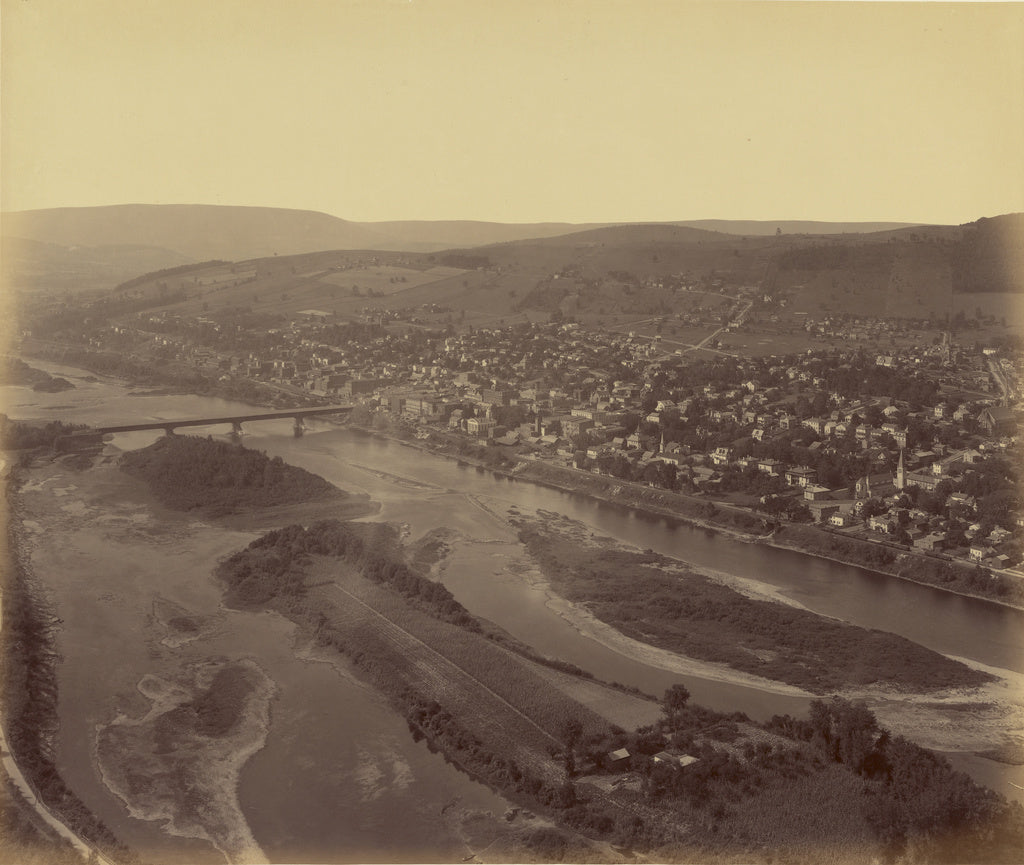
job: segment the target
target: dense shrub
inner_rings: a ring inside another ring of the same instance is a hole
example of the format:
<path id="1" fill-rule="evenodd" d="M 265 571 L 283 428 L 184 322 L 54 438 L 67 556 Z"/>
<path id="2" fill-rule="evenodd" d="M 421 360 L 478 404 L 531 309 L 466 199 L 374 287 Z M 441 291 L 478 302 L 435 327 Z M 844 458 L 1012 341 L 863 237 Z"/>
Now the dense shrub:
<path id="1" fill-rule="evenodd" d="M 56 439 L 60 436 L 69 434 L 75 431 L 87 429 L 86 425 L 76 424 L 68 424 L 58 421 L 36 424 L 12 420 L 0 413 L 0 448 L 15 450 L 42 447 L 52 447 Z"/>
<path id="2" fill-rule="evenodd" d="M 287 464 L 280 457 L 268 458 L 265 453 L 228 442 L 192 436 L 168 435 L 142 449 L 125 453 L 120 460 L 122 470 L 147 482 L 157 497 L 166 505 L 179 510 L 204 509 L 228 511 L 244 506 L 272 506 L 341 497 L 344 493 L 319 476 Z"/>
<path id="3" fill-rule="evenodd" d="M 669 562 L 656 555 L 604 549 L 585 549 L 524 523 L 519 536 L 544 568 L 556 590 L 573 601 L 586 604 L 597 617 L 635 638 L 698 658 L 726 663 L 735 668 L 818 692 L 882 682 L 922 689 L 938 689 L 956 685 L 978 685 L 992 677 L 894 634 L 854 626 L 789 605 L 749 598 L 696 572 L 679 573 L 679 562 Z"/>
<path id="4" fill-rule="evenodd" d="M 328 520 L 317 523 L 307 529 L 300 525 L 293 525 L 267 533 L 254 541 L 245 549 L 233 555 L 219 566 L 218 575 L 228 586 L 228 604 L 240 607 L 257 607 L 276 599 L 287 603 L 305 594 L 305 565 L 311 555 L 337 557 L 357 566 L 363 575 L 374 582 L 386 585 L 404 597 L 414 601 L 437 617 L 474 631 L 481 631 L 479 623 L 454 597 L 444 585 L 422 576 L 400 559 L 398 535 L 393 527 L 378 523 L 362 523 Z"/>

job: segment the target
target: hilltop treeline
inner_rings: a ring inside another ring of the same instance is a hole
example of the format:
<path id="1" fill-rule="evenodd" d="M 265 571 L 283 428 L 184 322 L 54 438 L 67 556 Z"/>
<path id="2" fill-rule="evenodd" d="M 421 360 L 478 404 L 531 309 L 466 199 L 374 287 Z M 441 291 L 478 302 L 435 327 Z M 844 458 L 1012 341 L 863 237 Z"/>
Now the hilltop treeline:
<path id="1" fill-rule="evenodd" d="M 777 257 L 776 262 L 779 268 L 784 271 L 801 270 L 835 270 L 843 268 L 850 268 L 860 272 L 868 270 L 887 270 L 892 266 L 895 256 L 893 249 L 888 243 L 854 243 L 833 241 L 788 250 Z"/>
<path id="2" fill-rule="evenodd" d="M 466 252 L 451 252 L 438 256 L 438 260 L 443 266 L 466 269 L 475 269 L 489 267 L 492 263 L 488 256 Z M 427 260 L 433 260 L 434 256 L 430 256 Z"/>
<path id="3" fill-rule="evenodd" d="M 387 524 L 346 522 L 326 519 L 306 528 L 300 525 L 293 525 L 265 534 L 221 564 L 216 572 L 228 587 L 227 600 L 231 606 L 242 608 L 260 607 L 275 601 L 287 608 L 305 594 L 306 566 L 313 555 L 339 558 L 357 567 L 363 575 L 374 582 L 385 585 L 441 619 L 480 632 L 480 624 L 452 595 L 444 585 L 422 576 L 401 560 L 397 531 Z"/>
<path id="4" fill-rule="evenodd" d="M 810 245 L 788 249 L 774 258 L 779 271 L 828 272 L 844 271 L 852 275 L 893 273 L 901 255 L 925 244 L 933 248 L 936 261 L 948 265 L 953 293 L 994 292 L 1020 292 L 1024 286 L 1020 275 L 1024 256 L 1024 214 L 1008 214 L 996 217 L 980 219 L 962 227 L 962 237 L 937 235 L 927 230 L 900 232 L 883 240 L 844 239 L 816 240 Z"/>
<path id="5" fill-rule="evenodd" d="M 1017 213 L 981 219 L 964 227 L 963 240 L 953 248 L 950 258 L 951 272 L 954 291 L 965 292 L 1020 292 L 1024 286 L 1024 214 Z"/>
<path id="6" fill-rule="evenodd" d="M 192 436 L 164 436 L 148 447 L 123 454 L 119 463 L 122 470 L 147 482 L 154 493 L 163 504 L 178 510 L 206 509 L 216 512 L 228 512 L 246 506 L 266 507 L 342 497 L 344 493 L 322 478 L 300 468 L 288 465 L 279 457 L 269 458 L 265 453 L 228 442 Z"/>

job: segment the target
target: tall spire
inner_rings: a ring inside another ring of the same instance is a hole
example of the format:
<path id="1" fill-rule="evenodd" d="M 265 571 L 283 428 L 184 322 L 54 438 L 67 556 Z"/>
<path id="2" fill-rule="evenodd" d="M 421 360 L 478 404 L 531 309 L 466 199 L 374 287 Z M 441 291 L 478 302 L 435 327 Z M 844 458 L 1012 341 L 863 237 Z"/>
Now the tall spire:
<path id="1" fill-rule="evenodd" d="M 904 452 L 901 448 L 896 473 L 895 485 L 897 489 L 901 490 L 905 489 L 906 483 L 906 475 L 904 463 Z"/>

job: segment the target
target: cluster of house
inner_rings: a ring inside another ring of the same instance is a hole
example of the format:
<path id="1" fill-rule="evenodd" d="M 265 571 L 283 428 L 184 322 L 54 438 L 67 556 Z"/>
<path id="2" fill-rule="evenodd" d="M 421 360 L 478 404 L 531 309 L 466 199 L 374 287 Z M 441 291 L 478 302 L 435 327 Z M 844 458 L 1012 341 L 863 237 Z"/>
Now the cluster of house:
<path id="1" fill-rule="evenodd" d="M 287 385 L 330 399 L 368 403 L 416 422 L 516 448 L 520 452 L 602 472 L 626 459 L 635 478 L 651 463 L 673 465 L 672 476 L 694 488 L 714 493 L 719 475 L 729 467 L 754 468 L 768 476 L 782 478 L 818 521 L 897 535 L 923 549 L 939 549 L 954 543 L 942 526 L 901 512 L 894 502 L 885 514 L 863 512 L 863 502 L 874 499 L 890 500 L 908 486 L 932 491 L 958 465 L 969 464 L 1006 445 L 1018 431 L 1015 413 L 991 398 L 959 403 L 940 402 L 922 412 L 908 412 L 905 404 L 868 405 L 827 392 L 823 357 L 736 359 L 730 377 L 696 387 L 687 377 L 687 360 L 659 353 L 654 340 L 633 335 L 586 331 L 575 324 L 535 325 L 529 328 L 484 329 L 460 334 L 398 333 L 367 327 L 342 346 L 322 338 L 332 330 L 313 315 L 262 337 L 269 347 L 233 354 L 184 337 L 158 334 L 153 338 L 174 343 L 182 357 L 204 368 Z M 814 467 L 749 456 L 732 445 L 742 436 L 762 445 L 796 430 L 807 430 L 813 448 L 827 452 L 834 442 L 854 440 L 872 466 L 853 492 L 821 485 Z M 870 357 L 872 365 L 917 376 L 923 369 L 932 383 L 983 392 L 994 382 L 985 365 L 993 359 L 949 344 L 948 337 L 932 347 Z M 950 431 L 965 425 L 979 431 L 971 448 L 956 450 L 934 441 L 926 445 L 908 439 L 908 413 Z M 713 445 L 703 450 L 671 440 L 664 420 L 679 416 L 706 433 Z M 970 546 L 970 557 L 994 564 L 1004 554 L 990 536 Z M 651 392 L 669 393 L 683 380 L 690 398 L 651 400 Z M 827 358 L 829 365 L 858 363 L 850 352 Z M 794 412 L 793 393 L 802 393 L 812 411 Z M 195 326 L 205 332 L 216 324 L 201 319 Z"/>
<path id="2" fill-rule="evenodd" d="M 699 758 L 691 755 L 664 750 L 654 754 L 651 758 L 652 763 L 669 767 L 673 769 L 680 770 L 699 762 Z M 607 753 L 604 758 L 604 767 L 614 772 L 628 771 L 632 766 L 632 755 L 627 748 L 620 748 Z"/>
<path id="3" fill-rule="evenodd" d="M 809 509 L 820 520 L 840 529 L 856 529 L 891 537 L 924 552 L 948 551 L 990 567 L 1003 568 L 1019 563 L 1019 552 L 1009 545 L 1014 532 L 997 525 L 988 527 L 978 520 L 978 502 L 975 497 L 961 492 L 950 492 L 942 504 L 942 514 L 915 505 L 902 494 L 912 487 L 929 492 L 938 489 L 942 481 L 957 477 L 971 465 L 981 462 L 987 457 L 976 448 L 948 452 L 940 445 L 936 451 L 918 452 L 913 455 L 919 467 L 915 472 L 907 469 L 905 452 L 901 451 L 895 472 L 867 475 L 856 482 L 853 500 L 844 496 L 838 501 L 820 487 L 806 486 L 804 494 L 808 499 L 820 491 L 825 494 L 808 503 Z M 1017 526 L 1024 527 L 1024 517 L 1017 516 Z"/>
<path id="4" fill-rule="evenodd" d="M 659 400 L 642 421 L 658 425 L 658 435 L 644 434 L 639 426 L 628 433 L 623 421 L 639 396 L 635 385 L 616 382 L 565 409 L 574 396 L 557 390 L 503 386 L 473 389 L 468 409 L 465 394 L 450 402 L 437 395 L 413 391 L 390 393 L 388 410 L 415 420 L 443 422 L 449 429 L 542 458 L 547 457 L 596 472 L 612 470 L 603 457 L 618 455 L 630 462 L 633 477 L 641 476 L 645 466 L 662 463 L 674 466 L 673 477 L 685 478 L 695 487 L 713 494 L 721 471 L 730 466 L 782 479 L 817 521 L 841 528 L 881 533 L 926 552 L 953 549 L 975 561 L 999 568 L 1016 563 L 1014 552 L 1003 548 L 1011 534 L 996 526 L 986 535 L 981 524 L 971 520 L 978 514 L 975 497 L 951 492 L 946 503 L 958 513 L 954 521 L 920 508 L 908 507 L 901 494 L 913 487 L 931 493 L 992 455 L 1004 453 L 1013 443 L 1018 426 L 1014 410 L 994 405 L 950 407 L 942 402 L 926 412 L 934 423 L 954 425 L 971 420 L 981 432 L 972 438 L 977 447 L 954 448 L 938 441 L 908 451 L 908 430 L 894 421 L 902 410 L 890 405 L 881 411 L 883 422 L 877 426 L 852 421 L 865 407 L 856 401 L 823 417 L 798 418 L 786 412 L 745 407 L 728 409 L 736 424 L 754 424 L 753 439 L 765 442 L 780 432 L 802 427 L 815 434 L 811 450 L 840 439 L 854 440 L 876 467 L 850 488 L 833 489 L 819 483 L 817 469 L 806 465 L 790 465 L 770 457 L 738 456 L 729 445 L 720 445 L 703 453 L 675 441 L 667 441 L 661 418 L 668 412 L 691 412 L 690 401 Z M 533 420 L 508 427 L 499 421 L 502 407 L 529 406 Z M 719 422 L 713 409 L 706 418 L 709 424 Z M 899 454 L 894 467 L 891 463 L 893 448 Z"/>

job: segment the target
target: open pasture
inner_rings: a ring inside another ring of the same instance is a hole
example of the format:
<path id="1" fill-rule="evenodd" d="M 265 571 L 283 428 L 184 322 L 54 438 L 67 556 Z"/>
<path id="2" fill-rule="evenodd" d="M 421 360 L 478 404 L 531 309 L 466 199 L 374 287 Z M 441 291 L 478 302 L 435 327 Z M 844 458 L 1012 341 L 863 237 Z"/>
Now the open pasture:
<path id="1" fill-rule="evenodd" d="M 452 278 L 465 273 L 463 269 L 450 267 L 436 266 L 424 270 L 397 266 L 383 265 L 379 266 L 332 271 L 317 277 L 318 281 L 328 285 L 351 290 L 354 294 L 356 289 L 364 295 L 391 295 Z M 303 275 L 313 276 L 313 273 Z"/>

